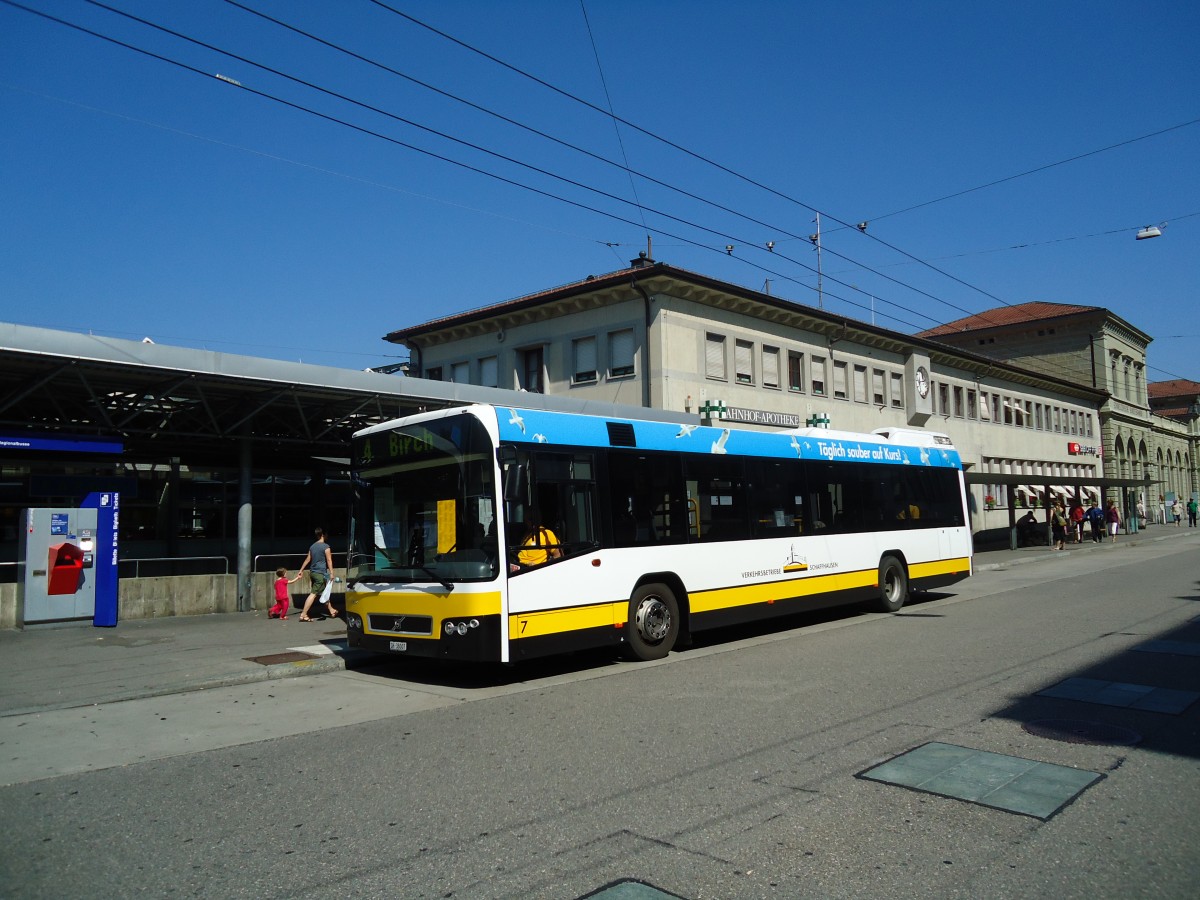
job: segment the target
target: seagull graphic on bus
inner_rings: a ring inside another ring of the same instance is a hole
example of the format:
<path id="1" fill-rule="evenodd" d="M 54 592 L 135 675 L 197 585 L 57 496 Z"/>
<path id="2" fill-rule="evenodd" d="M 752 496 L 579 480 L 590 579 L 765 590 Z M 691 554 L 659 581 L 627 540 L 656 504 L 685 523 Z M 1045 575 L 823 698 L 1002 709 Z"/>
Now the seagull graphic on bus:
<path id="1" fill-rule="evenodd" d="M 712 443 L 711 450 L 712 454 L 727 454 L 726 444 L 730 436 L 730 429 L 726 428 L 722 432 L 718 439 Z"/>

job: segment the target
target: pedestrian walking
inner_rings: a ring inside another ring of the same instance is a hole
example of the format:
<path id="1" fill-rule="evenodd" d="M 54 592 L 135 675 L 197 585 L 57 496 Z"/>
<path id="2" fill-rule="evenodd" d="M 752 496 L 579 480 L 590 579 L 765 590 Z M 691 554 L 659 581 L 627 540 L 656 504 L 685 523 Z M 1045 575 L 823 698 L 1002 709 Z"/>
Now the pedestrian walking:
<path id="1" fill-rule="evenodd" d="M 1175 526 L 1180 528 L 1183 512 L 1183 507 L 1178 498 L 1177 498 L 1172 505 L 1171 510 Z"/>
<path id="2" fill-rule="evenodd" d="M 328 617 L 335 617 L 339 614 L 330 601 L 333 565 L 331 548 L 326 541 L 323 529 L 319 527 L 315 531 L 315 541 L 311 546 L 298 572 L 298 576 L 308 568 L 310 572 L 310 590 L 301 612 L 300 621 L 305 622 L 314 621 L 309 615 L 309 610 L 319 596 L 320 602 L 326 606 Z"/>
<path id="3" fill-rule="evenodd" d="M 1051 548 L 1054 550 L 1064 550 L 1068 521 L 1066 512 L 1061 501 L 1056 501 L 1051 514 L 1051 521 L 1054 546 Z"/>
<path id="4" fill-rule="evenodd" d="M 301 578 L 299 574 L 294 578 L 288 579 L 287 575 L 288 569 L 280 567 L 276 571 L 276 579 L 274 583 L 275 598 L 276 602 L 269 610 L 269 618 L 278 618 L 285 621 L 291 605 L 291 598 L 288 586 Z"/>
<path id="5" fill-rule="evenodd" d="M 1082 543 L 1083 537 L 1085 518 L 1085 513 L 1084 508 L 1078 500 L 1074 500 L 1070 512 L 1070 523 L 1071 539 L 1072 543 Z"/>
<path id="6" fill-rule="evenodd" d="M 1107 508 L 1105 512 L 1105 520 L 1110 537 L 1110 542 L 1115 544 L 1121 522 L 1121 518 L 1115 501 L 1110 500 Z"/>
<path id="7" fill-rule="evenodd" d="M 1187 504 L 1188 521 L 1189 527 L 1197 527 L 1197 517 L 1200 510 L 1200 504 L 1195 497 L 1192 497 Z"/>
<path id="8" fill-rule="evenodd" d="M 1087 511 L 1086 516 L 1091 528 L 1091 537 L 1093 542 L 1102 544 L 1105 527 L 1105 518 L 1104 513 L 1096 503 L 1092 501 Z"/>

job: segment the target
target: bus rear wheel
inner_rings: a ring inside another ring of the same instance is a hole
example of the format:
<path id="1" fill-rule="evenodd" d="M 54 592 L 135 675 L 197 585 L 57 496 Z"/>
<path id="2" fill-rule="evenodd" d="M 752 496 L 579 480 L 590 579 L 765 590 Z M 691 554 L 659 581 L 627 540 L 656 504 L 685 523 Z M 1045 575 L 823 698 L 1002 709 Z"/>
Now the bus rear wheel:
<path id="1" fill-rule="evenodd" d="M 633 659 L 647 661 L 665 658 L 674 646 L 680 630 L 680 617 L 678 604 L 671 590 L 664 585 L 652 583 L 640 586 L 631 597 L 626 632 L 627 636 L 626 653 Z"/>
<path id="2" fill-rule="evenodd" d="M 908 597 L 908 580 L 906 570 L 899 560 L 892 556 L 885 556 L 880 561 L 878 575 L 879 596 L 873 605 L 879 612 L 895 612 L 902 608 Z"/>

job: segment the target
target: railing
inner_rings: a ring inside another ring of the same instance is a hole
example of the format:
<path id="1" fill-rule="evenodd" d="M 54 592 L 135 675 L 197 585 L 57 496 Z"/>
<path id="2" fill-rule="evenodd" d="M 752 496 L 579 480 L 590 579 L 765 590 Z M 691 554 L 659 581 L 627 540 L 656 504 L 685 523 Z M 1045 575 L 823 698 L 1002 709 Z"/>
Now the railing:
<path id="1" fill-rule="evenodd" d="M 229 559 L 224 556 L 200 556 L 192 557 L 127 558 L 118 560 L 118 572 L 121 577 L 130 577 L 127 571 L 122 571 L 121 567 L 133 566 L 133 578 L 141 577 L 142 564 L 155 564 L 151 567 L 158 569 L 155 575 L 206 574 L 230 574 Z M 191 571 L 184 573 L 178 571 L 179 567 L 188 568 L 191 563 L 209 563 L 219 561 L 222 572 Z"/>
<path id="2" fill-rule="evenodd" d="M 264 572 L 272 572 L 280 566 L 273 563 L 264 569 L 260 567 L 260 561 L 266 560 L 287 561 L 294 561 L 297 569 L 307 554 L 291 553 L 293 554 L 262 554 L 254 556 L 252 564 L 252 572 L 256 574 Z M 335 568 L 344 568 L 347 563 L 348 553 L 332 553 Z M 340 556 L 343 562 L 339 565 L 338 560 Z"/>

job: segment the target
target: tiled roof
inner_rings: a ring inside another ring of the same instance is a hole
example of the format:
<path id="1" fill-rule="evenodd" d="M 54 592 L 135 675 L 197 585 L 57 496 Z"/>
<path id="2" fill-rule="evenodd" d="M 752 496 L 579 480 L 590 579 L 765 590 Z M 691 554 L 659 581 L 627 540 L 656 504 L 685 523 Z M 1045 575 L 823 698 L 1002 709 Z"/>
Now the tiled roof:
<path id="1" fill-rule="evenodd" d="M 589 276 L 582 280 L 541 290 L 533 293 L 429 320 L 412 329 L 400 329 L 396 334 L 412 330 L 430 330 L 442 325 L 484 316 L 512 307 L 536 302 L 539 298 L 556 294 L 588 284 L 594 285 L 611 280 L 618 280 L 640 271 L 647 271 L 643 268 L 629 268 L 597 276 Z"/>
<path id="2" fill-rule="evenodd" d="M 1200 382 L 1183 379 L 1147 383 L 1147 389 L 1149 397 L 1168 397 L 1186 395 L 1200 395 Z"/>
<path id="3" fill-rule="evenodd" d="M 1188 416 L 1190 411 L 1188 407 L 1182 407 L 1178 408 L 1174 408 L 1152 409 L 1153 414 L 1168 418 L 1183 418 Z"/>
<path id="4" fill-rule="evenodd" d="M 995 308 L 926 330 L 917 336 L 930 337 L 1054 319 L 1086 312 L 1103 312 L 1102 307 L 1086 306 L 1038 301 Z"/>

